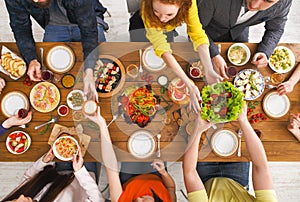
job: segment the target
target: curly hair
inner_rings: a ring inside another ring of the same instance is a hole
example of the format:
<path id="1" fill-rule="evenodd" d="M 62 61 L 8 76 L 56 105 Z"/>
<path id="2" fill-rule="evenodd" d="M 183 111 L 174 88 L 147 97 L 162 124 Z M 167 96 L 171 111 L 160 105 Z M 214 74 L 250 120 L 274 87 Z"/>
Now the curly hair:
<path id="1" fill-rule="evenodd" d="M 187 20 L 188 16 L 188 11 L 192 4 L 192 0 L 142 0 L 142 7 L 144 14 L 145 19 L 150 22 L 151 26 L 158 28 L 162 28 L 166 25 L 165 24 L 161 22 L 157 16 L 155 15 L 153 7 L 153 1 L 159 1 L 164 4 L 178 5 L 179 9 L 177 15 L 173 19 L 166 23 L 168 24 L 176 27 L 180 25 Z"/>

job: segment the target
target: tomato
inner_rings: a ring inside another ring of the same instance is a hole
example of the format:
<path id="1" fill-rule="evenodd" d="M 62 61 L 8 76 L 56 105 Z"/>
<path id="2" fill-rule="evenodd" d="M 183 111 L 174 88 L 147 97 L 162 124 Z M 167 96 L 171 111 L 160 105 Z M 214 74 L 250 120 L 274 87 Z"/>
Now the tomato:
<path id="1" fill-rule="evenodd" d="M 227 93 L 227 98 L 231 98 L 232 96 L 230 92 Z"/>
<path id="2" fill-rule="evenodd" d="M 254 119 L 255 124 L 256 123 L 259 122 L 259 119 Z"/>
<path id="3" fill-rule="evenodd" d="M 255 123 L 253 119 L 252 119 L 249 121 L 250 123 L 251 124 Z"/>
<path id="4" fill-rule="evenodd" d="M 123 96 L 121 99 L 121 103 L 124 105 L 127 105 L 129 101 L 129 98 L 127 96 Z"/>
<path id="5" fill-rule="evenodd" d="M 264 121 L 268 119 L 266 117 L 262 117 L 262 121 L 263 119 Z"/>
<path id="6" fill-rule="evenodd" d="M 145 124 L 149 121 L 149 117 L 148 116 L 144 116 L 143 124 L 144 123 Z"/>
<path id="7" fill-rule="evenodd" d="M 24 133 L 20 132 L 18 133 L 17 133 L 16 137 L 22 137 L 24 135 L 22 134 Z"/>
<path id="8" fill-rule="evenodd" d="M 22 147 L 15 152 L 20 153 L 24 151 L 24 146 Z"/>
<path id="9" fill-rule="evenodd" d="M 145 115 L 141 114 L 139 115 L 138 116 L 136 122 L 139 123 L 143 123 Z"/>
<path id="10" fill-rule="evenodd" d="M 11 139 L 16 139 L 16 133 L 14 133 L 9 136 Z"/>

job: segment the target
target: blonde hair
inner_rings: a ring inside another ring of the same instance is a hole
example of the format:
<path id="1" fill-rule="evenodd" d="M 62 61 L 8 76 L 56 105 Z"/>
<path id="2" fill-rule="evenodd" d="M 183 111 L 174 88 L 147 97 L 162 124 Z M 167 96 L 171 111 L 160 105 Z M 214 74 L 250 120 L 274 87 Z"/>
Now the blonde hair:
<path id="1" fill-rule="evenodd" d="M 165 24 L 161 22 L 157 16 L 155 14 L 153 8 L 153 1 L 159 1 L 164 4 L 168 4 L 177 5 L 179 8 L 177 15 L 173 19 L 166 23 L 172 26 L 176 27 L 180 25 L 184 22 L 187 21 L 188 15 L 188 11 L 192 4 L 192 0 L 142 0 L 142 9 L 144 14 L 144 18 L 149 22 L 150 22 L 151 26 L 158 28 L 162 28 L 166 25 Z"/>

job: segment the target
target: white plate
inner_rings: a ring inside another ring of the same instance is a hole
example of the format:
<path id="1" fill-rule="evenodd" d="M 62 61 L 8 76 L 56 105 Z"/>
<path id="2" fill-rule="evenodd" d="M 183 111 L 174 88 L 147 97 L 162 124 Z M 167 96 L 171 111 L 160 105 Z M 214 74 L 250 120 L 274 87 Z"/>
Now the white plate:
<path id="1" fill-rule="evenodd" d="M 143 58 L 143 63 L 146 69 L 150 71 L 159 71 L 163 69 L 166 65 L 163 60 L 163 59 L 159 57 L 156 55 L 152 46 L 149 47 L 144 50 L 142 58 Z"/>
<path id="2" fill-rule="evenodd" d="M 74 141 L 77 147 L 76 155 L 78 152 L 79 145 L 77 140 L 71 136 L 62 136 L 58 138 L 57 138 L 53 144 L 52 146 L 54 155 L 59 159 L 63 161 L 69 161 L 73 159 L 73 156 L 68 158 L 66 158 L 60 155 L 57 150 L 56 146 L 55 146 L 58 141 L 63 138 L 69 138 L 73 141 Z"/>
<path id="3" fill-rule="evenodd" d="M 50 69 L 55 72 L 58 73 L 64 73 L 70 70 L 73 66 L 75 62 L 75 57 L 73 51 L 67 46 L 63 45 L 59 45 L 52 48 L 51 48 L 47 54 L 46 59 L 47 64 L 49 68 Z"/>
<path id="4" fill-rule="evenodd" d="M 228 130 L 220 130 L 216 132 L 215 132 L 212 137 L 211 140 L 211 145 L 212 149 L 216 154 L 220 156 L 227 157 L 233 155 L 237 149 L 238 145 L 238 140 L 236 136 L 232 131 Z"/>
<path id="5" fill-rule="evenodd" d="M 26 152 L 30 146 L 31 144 L 31 139 L 30 137 L 26 132 L 22 131 L 15 131 L 13 132 L 12 132 L 7 136 L 6 141 L 6 146 L 9 152 L 13 154 L 22 154 Z M 9 143 L 11 139 L 10 136 L 14 133 L 21 133 L 26 136 L 27 140 L 27 145 L 25 149 L 23 149 L 25 150 L 19 153 L 16 152 L 10 148 Z"/>
<path id="6" fill-rule="evenodd" d="M 277 50 L 285 49 L 288 53 L 289 57 L 290 55 L 291 65 L 286 69 L 279 69 L 272 64 L 271 63 L 270 61 L 272 56 L 271 54 L 270 58 L 268 62 L 270 67 L 273 71 L 274 71 L 278 73 L 286 73 L 288 72 L 294 67 L 295 63 L 295 56 L 292 51 L 288 48 L 283 46 L 277 46 L 273 52 L 273 53 Z"/>
<path id="7" fill-rule="evenodd" d="M 290 102 L 287 96 L 286 95 L 280 96 L 278 95 L 277 91 L 273 91 L 265 96 L 263 102 L 263 108 L 265 112 L 269 117 L 274 118 L 279 118 L 287 114 L 289 110 L 290 106 Z"/>
<path id="8" fill-rule="evenodd" d="M 130 137 L 128 141 L 128 147 L 129 151 L 134 157 L 139 158 L 146 158 L 150 156 L 154 152 L 155 146 L 155 142 L 153 137 L 151 133 L 145 130 L 141 130 L 134 132 Z"/>
<path id="9" fill-rule="evenodd" d="M 83 91 L 78 89 L 74 89 L 76 90 L 72 90 L 67 96 L 67 104 L 71 109 L 76 110 L 81 110 L 82 108 L 83 103 L 85 101 L 87 100 L 86 96 L 85 96 Z M 77 92 L 81 94 L 83 98 L 83 102 L 81 103 L 81 106 L 74 106 L 69 98 L 71 97 L 73 93 L 77 93 Z"/>
<path id="10" fill-rule="evenodd" d="M 247 45 L 246 45 L 242 43 L 234 43 L 236 44 L 232 44 L 229 48 L 227 54 L 228 60 L 234 65 L 238 66 L 242 66 L 244 65 L 249 61 L 251 54 L 250 50 Z M 238 47 L 238 46 L 242 48 L 243 48 L 246 53 L 246 57 L 245 60 L 239 63 L 233 62 L 231 58 L 230 56 L 229 58 L 229 55 L 231 51 L 232 48 L 237 47 Z"/>
<path id="11" fill-rule="evenodd" d="M 265 87 L 264 78 L 257 70 L 249 69 L 244 69 L 240 71 L 234 79 L 234 85 L 237 89 L 239 86 L 238 84 L 237 86 L 237 81 L 240 80 L 242 80 L 241 75 L 242 73 L 243 75 L 246 71 L 250 71 L 252 73 L 258 73 L 259 76 L 257 76 L 261 79 L 262 83 L 261 84 L 257 84 L 257 87 L 260 87 L 260 90 L 258 91 L 258 95 L 254 96 L 256 95 L 251 94 L 251 96 L 247 97 L 246 96 L 246 90 L 242 91 L 245 93 L 245 100 L 253 100 L 261 96 L 263 92 Z M 252 87 L 249 89 L 253 90 Z M 249 78 L 248 76 L 247 78 Z"/>
<path id="12" fill-rule="evenodd" d="M 14 115 L 18 112 L 18 110 L 23 108 L 28 110 L 29 108 L 29 102 L 27 96 L 23 93 L 19 91 L 12 91 L 14 92 L 10 92 L 3 96 L 2 100 L 1 101 L 1 108 L 2 112 L 6 117 L 10 117 Z"/>

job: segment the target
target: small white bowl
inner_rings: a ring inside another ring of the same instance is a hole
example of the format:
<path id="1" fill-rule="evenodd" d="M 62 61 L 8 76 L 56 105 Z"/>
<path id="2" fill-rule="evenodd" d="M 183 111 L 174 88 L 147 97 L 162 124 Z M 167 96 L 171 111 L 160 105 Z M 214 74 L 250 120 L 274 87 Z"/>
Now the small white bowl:
<path id="1" fill-rule="evenodd" d="M 13 154 L 22 154 L 26 152 L 30 146 L 31 144 L 31 139 L 30 137 L 26 132 L 22 131 L 15 131 L 11 133 L 7 136 L 6 142 L 6 146 L 9 152 Z M 27 142 L 23 151 L 22 152 L 18 152 L 14 151 L 14 149 L 9 146 L 10 142 L 11 142 L 12 138 L 11 138 L 13 134 L 17 134 L 16 135 L 20 134 L 21 132 L 21 134 L 26 136 Z"/>
<path id="2" fill-rule="evenodd" d="M 244 65 L 249 61 L 251 54 L 250 50 L 247 45 L 246 45 L 242 43 L 236 43 L 232 45 L 231 45 L 228 50 L 227 55 L 229 61 L 234 65 L 238 66 L 242 66 Z M 242 51 L 246 53 L 245 59 L 241 59 L 243 60 L 241 62 L 237 62 L 233 61 L 231 57 L 230 58 L 230 54 L 233 50 L 234 49 L 238 48 L 239 47 L 240 47 Z"/>
<path id="3" fill-rule="evenodd" d="M 62 136 L 58 138 L 57 138 L 53 144 L 52 146 L 54 155 L 59 159 L 63 161 L 69 161 L 73 159 L 73 155 L 67 158 L 60 155 L 58 151 L 57 150 L 56 144 L 63 139 L 68 138 L 72 140 L 74 142 L 75 142 L 77 149 L 75 153 L 77 156 L 79 146 L 78 142 L 74 137 L 70 136 Z"/>
<path id="4" fill-rule="evenodd" d="M 67 116 L 69 112 L 69 107 L 66 105 L 60 105 L 57 110 L 59 116 Z M 60 111 L 62 107 L 63 108 L 64 106 L 67 110 L 68 111 L 64 114 L 63 115 Z"/>

